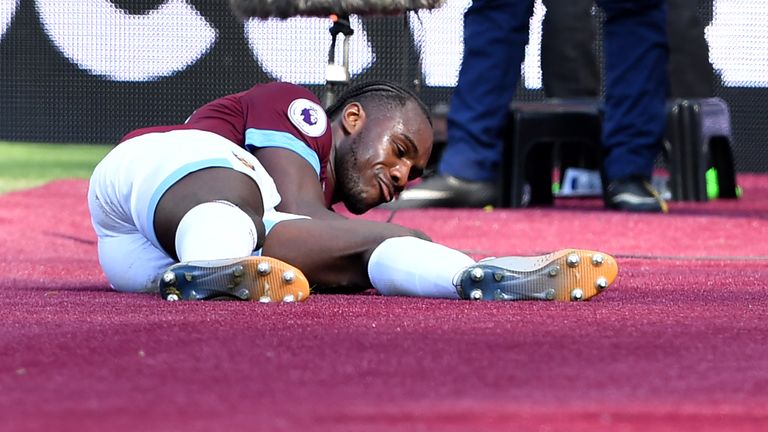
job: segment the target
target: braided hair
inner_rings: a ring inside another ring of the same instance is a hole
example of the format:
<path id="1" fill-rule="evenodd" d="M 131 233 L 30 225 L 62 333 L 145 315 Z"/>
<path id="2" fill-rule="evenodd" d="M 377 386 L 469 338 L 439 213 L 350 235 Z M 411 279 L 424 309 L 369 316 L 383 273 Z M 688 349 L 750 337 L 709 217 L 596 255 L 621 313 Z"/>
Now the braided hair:
<path id="1" fill-rule="evenodd" d="M 404 107 L 409 100 L 411 100 L 416 103 L 432 127 L 432 120 L 428 108 L 414 92 L 393 82 L 381 80 L 369 81 L 353 85 L 346 89 L 335 102 L 325 109 L 330 119 L 332 119 L 341 112 L 344 107 L 352 102 L 358 102 L 365 108 L 373 106 L 387 110 L 396 110 Z"/>

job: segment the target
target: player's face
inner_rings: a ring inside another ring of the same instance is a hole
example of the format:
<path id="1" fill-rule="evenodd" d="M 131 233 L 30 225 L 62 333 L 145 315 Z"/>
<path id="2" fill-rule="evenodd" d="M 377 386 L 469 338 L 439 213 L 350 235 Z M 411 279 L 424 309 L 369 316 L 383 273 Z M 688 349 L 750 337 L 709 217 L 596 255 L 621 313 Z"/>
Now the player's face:
<path id="1" fill-rule="evenodd" d="M 351 138 L 350 145 L 345 146 L 337 161 L 337 173 L 339 178 L 343 201 L 348 209 L 355 214 L 361 214 L 381 204 L 393 200 L 405 187 L 408 182 L 421 176 L 427 164 L 432 147 L 433 131 L 425 116 L 415 104 L 409 103 L 401 111 L 390 113 L 367 113 L 365 123 Z"/>

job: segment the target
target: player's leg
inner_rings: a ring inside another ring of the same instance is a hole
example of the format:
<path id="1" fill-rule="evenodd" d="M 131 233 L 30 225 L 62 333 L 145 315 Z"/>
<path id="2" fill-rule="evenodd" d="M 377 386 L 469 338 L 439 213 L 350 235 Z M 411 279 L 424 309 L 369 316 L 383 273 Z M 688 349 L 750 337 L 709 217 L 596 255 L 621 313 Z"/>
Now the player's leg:
<path id="1" fill-rule="evenodd" d="M 262 254 L 285 261 L 301 269 L 316 289 L 334 292 L 355 292 L 374 287 L 384 294 L 397 294 L 430 297 L 459 298 L 452 282 L 452 269 L 460 269 L 472 264 L 474 260 L 464 254 L 441 245 L 419 239 L 414 231 L 398 225 L 361 220 L 289 220 L 275 225 L 266 239 Z M 394 238 L 410 238 L 418 244 L 415 251 L 399 251 L 403 254 L 411 252 L 430 257 L 398 269 L 398 279 L 406 280 L 404 290 L 387 290 L 387 286 L 375 283 L 389 273 L 386 262 L 374 258 L 384 250 L 397 250 L 383 245 Z"/>
<path id="2" fill-rule="evenodd" d="M 321 289 L 356 291 L 373 287 L 384 295 L 395 295 L 483 300 L 585 300 L 603 291 L 616 277 L 618 268 L 614 259 L 608 255 L 586 250 L 565 250 L 537 257 L 509 257 L 476 262 L 464 253 L 411 235 L 408 229 L 395 225 L 362 220 L 332 221 L 296 220 L 281 223 L 275 226 L 267 237 L 263 252 L 301 268 L 311 282 Z"/>
<path id="3" fill-rule="evenodd" d="M 214 134 L 188 130 L 169 133 L 143 135 L 122 143 L 110 152 L 94 170 L 89 191 L 89 206 L 98 239 L 103 268 L 111 284 L 117 289 L 128 291 L 158 290 L 157 280 L 164 275 L 166 293 L 181 298 L 197 299 L 218 296 L 260 299 L 265 293 L 281 299 L 287 295 L 281 289 L 288 286 L 295 298 L 308 295 L 308 286 L 300 271 L 286 264 L 265 258 L 251 258 L 250 254 L 264 238 L 260 217 L 266 205 L 275 206 L 280 199 L 270 178 L 251 154 Z M 187 267 L 174 266 L 170 275 L 165 271 L 178 258 L 196 261 Z M 262 262 L 270 266 L 270 272 L 246 271 L 250 266 L 256 269 Z M 103 257 L 117 257 L 106 262 Z"/>
<path id="4" fill-rule="evenodd" d="M 216 298 L 232 298 L 265 301 L 300 301 L 309 297 L 309 285 L 302 272 L 294 267 L 273 258 L 252 255 L 264 241 L 265 235 L 263 194 L 261 186 L 249 176 L 237 170 L 223 167 L 212 167 L 190 173 L 177 182 L 164 193 L 155 210 L 154 226 L 159 242 L 168 254 L 177 258 L 181 262 L 164 271 L 160 284 L 161 295 L 168 300 L 194 300 Z M 267 187 L 267 194 L 276 193 Z"/>
<path id="5" fill-rule="evenodd" d="M 265 234 L 262 219 L 264 210 L 261 190 L 251 177 L 239 171 L 225 167 L 211 167 L 189 173 L 167 189 L 157 204 L 154 214 L 154 231 L 161 246 L 170 256 L 180 261 L 189 261 L 236 258 L 249 255 L 263 244 Z"/>
<path id="6" fill-rule="evenodd" d="M 154 245 L 126 218 L 120 218 L 124 214 L 116 204 L 97 192 L 99 182 L 94 176 L 91 183 L 88 196 L 88 203 L 92 222 L 98 238 L 98 258 L 103 271 L 112 288 L 119 291 L 136 292 L 156 292 L 159 274 L 175 262 L 166 253 Z"/>

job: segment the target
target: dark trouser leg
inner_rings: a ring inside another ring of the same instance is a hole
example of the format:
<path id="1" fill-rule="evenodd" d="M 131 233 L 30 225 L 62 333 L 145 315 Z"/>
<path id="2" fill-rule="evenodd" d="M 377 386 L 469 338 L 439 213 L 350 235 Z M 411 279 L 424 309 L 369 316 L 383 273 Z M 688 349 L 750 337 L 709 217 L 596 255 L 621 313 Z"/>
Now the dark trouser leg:
<path id="1" fill-rule="evenodd" d="M 544 93 L 548 97 L 560 98 L 579 97 L 598 97 L 600 90 L 600 81 L 599 66 L 594 49 L 595 37 L 595 20 L 592 14 L 593 0 L 543 0 L 547 12 L 542 25 L 541 64 Z"/>
<path id="2" fill-rule="evenodd" d="M 603 130 L 604 162 L 604 172 L 608 181 L 630 176 L 651 177 L 656 156 L 660 152 L 665 122 L 665 107 L 667 92 L 667 73 L 668 51 L 666 33 L 666 2 L 662 0 L 628 1 L 601 0 L 597 3 L 607 12 L 604 27 L 606 74 L 605 117 Z"/>
<path id="3" fill-rule="evenodd" d="M 475 0 L 464 16 L 464 54 L 457 87 L 454 92 L 448 117 L 447 144 L 438 168 L 439 173 L 476 181 L 490 181 L 495 179 L 502 152 L 502 135 L 509 111 L 508 106 L 512 99 L 520 76 L 520 70 L 524 55 L 524 48 L 528 40 L 529 21 L 533 6 L 533 0 Z"/>

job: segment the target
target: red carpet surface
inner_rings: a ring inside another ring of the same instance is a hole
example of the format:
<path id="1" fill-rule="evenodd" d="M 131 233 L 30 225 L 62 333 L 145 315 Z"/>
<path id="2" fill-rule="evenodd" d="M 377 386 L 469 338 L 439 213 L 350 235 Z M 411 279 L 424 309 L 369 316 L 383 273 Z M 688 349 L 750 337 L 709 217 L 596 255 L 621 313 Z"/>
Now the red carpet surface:
<path id="1" fill-rule="evenodd" d="M 602 295 L 585 303 L 471 302 L 357 295 L 315 295 L 303 304 L 264 304 L 245 302 L 166 303 L 157 296 L 111 292 L 100 270 L 85 201 L 85 180 L 60 181 L 32 190 L 0 195 L 0 431 L 750 431 L 768 431 L 768 175 L 741 175 L 742 200 L 701 203 L 672 203 L 669 215 L 626 214 L 602 210 L 600 201 L 559 201 L 555 207 L 508 210 L 402 210 L 394 216 L 394 222 L 424 230 L 437 241 L 481 256 L 538 253 L 568 247 L 596 249 L 616 255 L 621 266 L 617 282 Z M 369 218 L 385 221 L 390 213 L 376 210 Z"/>

